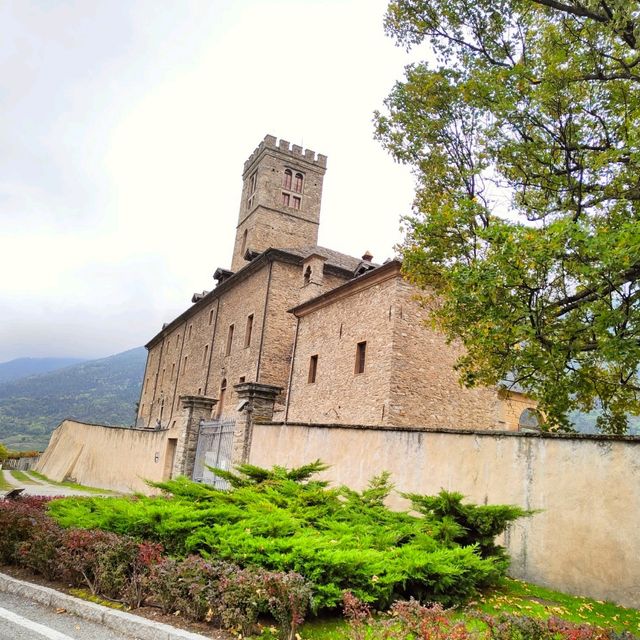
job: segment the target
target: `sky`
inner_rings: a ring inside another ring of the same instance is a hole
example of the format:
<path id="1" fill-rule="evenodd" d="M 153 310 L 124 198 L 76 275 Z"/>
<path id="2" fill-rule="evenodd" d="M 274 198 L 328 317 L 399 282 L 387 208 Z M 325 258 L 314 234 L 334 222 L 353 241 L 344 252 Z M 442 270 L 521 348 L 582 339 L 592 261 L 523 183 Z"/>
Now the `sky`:
<path id="1" fill-rule="evenodd" d="M 408 63 L 419 58 L 420 52 L 407 53 L 383 33 L 384 0 L 2 0 L 0 12 L 0 362 L 19 357 L 67 356 L 93 358 L 106 356 L 144 344 L 168 322 L 190 305 L 192 292 L 213 289 L 212 275 L 217 267 L 229 268 L 239 207 L 243 163 L 267 133 L 328 156 L 318 243 L 358 257 L 368 249 L 378 262 L 394 255 L 394 245 L 401 241 L 400 217 L 410 212 L 415 182 L 408 168 L 395 163 L 373 136 L 372 117 Z"/>

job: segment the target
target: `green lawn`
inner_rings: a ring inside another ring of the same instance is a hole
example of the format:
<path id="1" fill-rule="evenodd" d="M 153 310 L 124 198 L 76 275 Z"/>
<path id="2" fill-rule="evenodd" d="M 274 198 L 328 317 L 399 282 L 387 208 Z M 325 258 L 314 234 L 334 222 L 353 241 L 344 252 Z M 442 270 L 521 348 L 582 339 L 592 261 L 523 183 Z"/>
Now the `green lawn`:
<path id="1" fill-rule="evenodd" d="M 1 470 L 0 473 L 0 491 L 8 491 L 14 488 L 6 479 L 5 475 Z"/>
<path id="2" fill-rule="evenodd" d="M 18 470 L 11 470 L 10 473 L 12 477 L 20 483 L 33 485 L 37 484 L 34 479 L 28 476 L 25 472 Z"/>
<path id="3" fill-rule="evenodd" d="M 54 481 L 45 476 L 45 475 L 35 471 L 29 471 L 28 474 L 36 479 L 49 484 L 92 493 L 103 494 L 116 494 L 118 493 L 110 490 L 87 486 L 67 481 L 63 482 Z"/>
<path id="4" fill-rule="evenodd" d="M 610 603 L 566 594 L 512 579 L 505 579 L 501 588 L 485 593 L 482 597 L 468 604 L 464 609 L 451 611 L 451 615 L 465 619 L 470 628 L 478 628 L 478 623 L 474 618 L 477 612 L 496 615 L 503 613 L 515 614 L 544 619 L 554 616 L 577 624 L 588 624 L 604 628 L 612 628 L 618 631 L 627 631 L 640 637 L 640 610 L 624 608 Z M 309 620 L 302 628 L 300 634 L 302 640 L 351 640 L 350 631 L 346 622 L 340 618 L 318 618 Z"/>

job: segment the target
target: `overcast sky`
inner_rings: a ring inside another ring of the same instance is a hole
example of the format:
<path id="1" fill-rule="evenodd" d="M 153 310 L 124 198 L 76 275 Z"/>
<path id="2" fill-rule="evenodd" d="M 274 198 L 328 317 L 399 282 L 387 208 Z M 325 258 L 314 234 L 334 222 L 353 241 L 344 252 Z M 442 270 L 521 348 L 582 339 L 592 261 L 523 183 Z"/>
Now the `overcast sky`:
<path id="1" fill-rule="evenodd" d="M 372 117 L 411 57 L 383 34 L 384 0 L 2 0 L 0 8 L 0 361 L 25 356 L 103 357 L 145 343 L 168 321 L 189 306 L 192 292 L 212 288 L 214 269 L 229 266 L 238 211 L 243 163 L 267 132 L 329 156 L 320 226 L 320 244 L 360 257 L 368 248 L 380 262 L 394 254 L 393 247 L 400 239 L 399 218 L 410 210 L 414 180 L 406 168 L 395 164 L 373 137 Z"/>

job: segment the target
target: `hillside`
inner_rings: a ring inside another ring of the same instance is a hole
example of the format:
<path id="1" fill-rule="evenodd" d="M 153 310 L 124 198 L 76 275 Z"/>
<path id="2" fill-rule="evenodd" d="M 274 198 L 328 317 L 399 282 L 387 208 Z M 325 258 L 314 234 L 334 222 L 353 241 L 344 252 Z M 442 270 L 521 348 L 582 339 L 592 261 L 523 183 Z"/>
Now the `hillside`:
<path id="1" fill-rule="evenodd" d="M 6 382 L 32 375 L 42 374 L 86 361 L 86 359 L 72 358 L 19 358 L 6 362 L 0 363 L 0 383 Z"/>
<path id="2" fill-rule="evenodd" d="M 84 362 L 46 373 L 0 383 L 0 440 L 10 448 L 21 450 L 45 448 L 52 430 L 65 418 L 73 418 L 83 421 L 114 425 L 129 425 L 133 423 L 146 361 L 146 350 L 141 347 L 105 358 Z"/>

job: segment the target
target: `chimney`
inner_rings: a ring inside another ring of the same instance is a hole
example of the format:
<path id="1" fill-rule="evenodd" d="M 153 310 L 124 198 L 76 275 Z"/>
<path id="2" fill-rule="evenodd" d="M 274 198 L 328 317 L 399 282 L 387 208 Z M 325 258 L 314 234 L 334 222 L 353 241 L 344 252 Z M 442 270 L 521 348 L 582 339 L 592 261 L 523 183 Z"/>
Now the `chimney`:
<path id="1" fill-rule="evenodd" d="M 368 262 L 372 262 L 373 258 L 373 256 L 367 249 L 363 255 L 362 255 L 361 259 L 364 261 Z"/>

